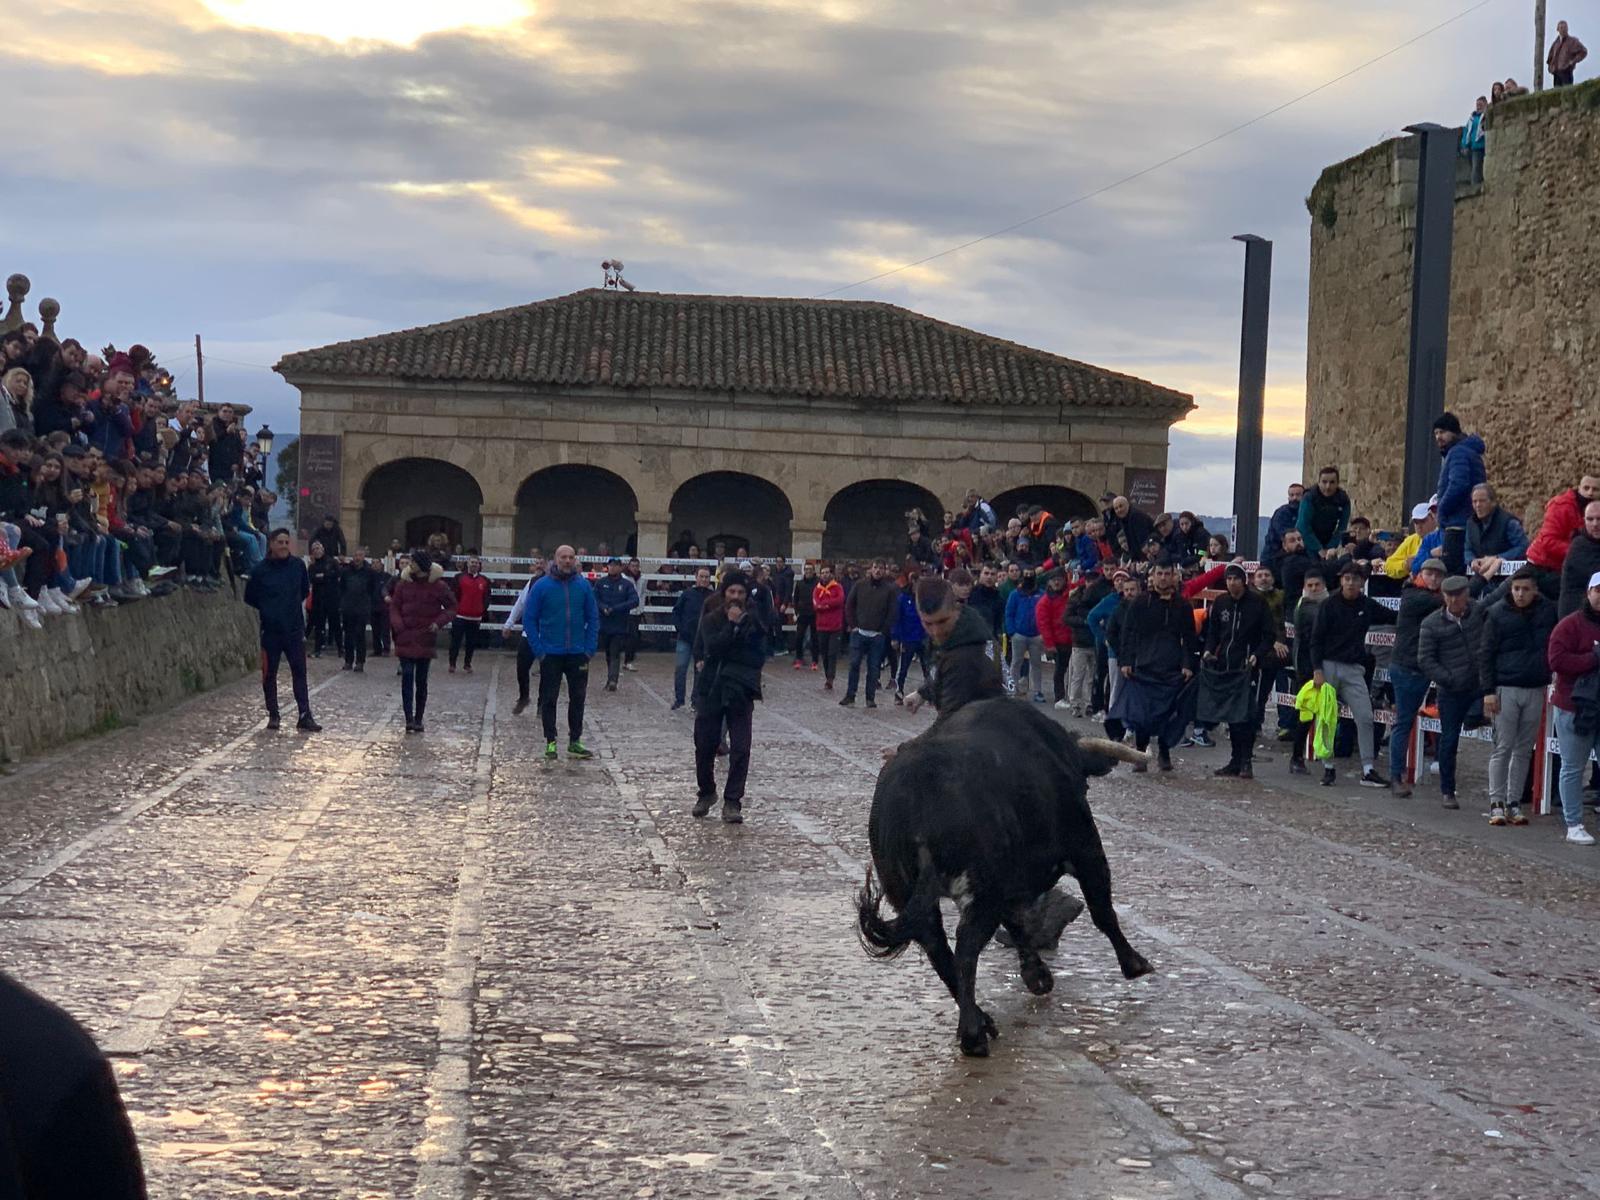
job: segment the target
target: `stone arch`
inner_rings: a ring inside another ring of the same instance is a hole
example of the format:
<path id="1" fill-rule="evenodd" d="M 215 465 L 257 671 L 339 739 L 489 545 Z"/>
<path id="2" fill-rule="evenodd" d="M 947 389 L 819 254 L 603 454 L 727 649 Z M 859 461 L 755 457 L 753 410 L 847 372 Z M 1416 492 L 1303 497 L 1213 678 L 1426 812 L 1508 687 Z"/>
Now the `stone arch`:
<path id="1" fill-rule="evenodd" d="M 408 547 L 423 543 L 428 535 L 441 530 L 464 548 L 481 547 L 483 491 L 472 474 L 460 466 L 435 458 L 419 456 L 392 460 L 376 466 L 361 483 L 360 542 L 380 555 L 395 538 Z"/>
<path id="2" fill-rule="evenodd" d="M 1018 504 L 1040 505 L 1060 520 L 1098 516 L 1098 507 L 1093 499 L 1080 491 L 1059 485 L 1045 484 L 1033 484 L 1011 488 L 989 498 L 1001 528 L 1013 517 Z"/>
<path id="3" fill-rule="evenodd" d="M 790 500 L 782 488 L 768 480 L 738 471 L 711 471 L 689 478 L 676 489 L 670 504 L 670 530 L 674 538 L 684 529 L 691 530 L 697 543 L 709 550 L 715 539 L 725 540 L 730 554 L 736 549 L 736 543 L 746 545 L 756 556 L 790 555 L 792 541 L 791 524 L 794 514 Z"/>
<path id="4" fill-rule="evenodd" d="M 637 537 L 637 496 L 631 484 L 616 473 L 601 467 L 574 463 L 560 463 L 536 471 L 523 481 L 515 495 L 514 550 L 520 555 L 536 544 L 547 556 L 555 546 L 566 543 L 596 554 L 602 542 L 616 555 L 632 554 Z"/>
<path id="5" fill-rule="evenodd" d="M 920 508 L 927 520 L 931 536 L 936 537 L 942 528 L 943 504 L 935 493 L 919 485 L 895 479 L 869 479 L 850 484 L 834 494 L 824 508 L 823 558 L 863 558 L 883 555 L 898 563 L 905 554 L 908 524 L 906 513 L 913 508 Z"/>

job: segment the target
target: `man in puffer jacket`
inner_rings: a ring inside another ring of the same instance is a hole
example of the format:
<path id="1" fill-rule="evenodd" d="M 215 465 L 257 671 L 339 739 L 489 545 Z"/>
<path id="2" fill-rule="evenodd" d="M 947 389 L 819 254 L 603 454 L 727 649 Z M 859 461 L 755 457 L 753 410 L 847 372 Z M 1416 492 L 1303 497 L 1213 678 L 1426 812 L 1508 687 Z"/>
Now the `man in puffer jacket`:
<path id="1" fill-rule="evenodd" d="M 1056 708 L 1068 709 L 1065 686 L 1073 641 L 1073 637 L 1066 620 L 1069 597 L 1067 592 L 1065 575 L 1058 570 L 1046 575 L 1046 588 L 1035 604 L 1035 623 L 1045 651 L 1054 657 L 1053 689 Z"/>
<path id="2" fill-rule="evenodd" d="M 616 692 L 623 656 L 630 634 L 629 615 L 641 603 L 635 583 L 623 572 L 621 559 L 613 557 L 606 563 L 606 574 L 596 581 L 593 586 L 595 600 L 598 606 L 600 643 L 605 651 L 607 663 L 606 692 Z"/>
<path id="3" fill-rule="evenodd" d="M 1479 687 L 1484 696 L 1484 712 L 1494 723 L 1494 747 L 1489 764 L 1490 824 L 1498 825 L 1528 823 L 1519 806 L 1537 738 L 1541 733 L 1545 694 L 1551 675 L 1547 656 L 1548 642 L 1557 620 L 1555 606 L 1538 591 L 1536 573 L 1526 565 L 1511 578 L 1508 598 L 1486 608 L 1479 664 Z"/>
<path id="4" fill-rule="evenodd" d="M 1479 696 L 1478 663 L 1484 613 L 1470 597 L 1470 582 L 1464 575 L 1446 577 L 1441 587 L 1445 600 L 1444 607 L 1423 620 L 1419 633 L 1418 662 L 1424 674 L 1438 684 L 1437 696 L 1440 725 L 1438 756 L 1442 806 L 1448 809 L 1459 808 L 1456 796 L 1456 761 L 1461 729 Z"/>
<path id="5" fill-rule="evenodd" d="M 1438 487 L 1438 518 L 1442 534 L 1441 557 L 1450 576 L 1462 575 L 1465 570 L 1466 529 L 1473 516 L 1471 500 L 1473 489 L 1487 479 L 1483 461 L 1484 441 L 1476 435 L 1464 435 L 1458 417 L 1445 411 L 1433 423 L 1434 440 L 1443 458 Z"/>

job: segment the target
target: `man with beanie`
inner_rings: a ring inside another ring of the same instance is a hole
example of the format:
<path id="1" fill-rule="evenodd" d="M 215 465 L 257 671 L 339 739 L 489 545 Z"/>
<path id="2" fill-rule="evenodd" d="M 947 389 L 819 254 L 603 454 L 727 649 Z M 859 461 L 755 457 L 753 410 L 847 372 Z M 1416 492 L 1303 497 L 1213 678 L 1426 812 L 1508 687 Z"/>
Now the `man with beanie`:
<path id="1" fill-rule="evenodd" d="M 1483 461 L 1484 441 L 1477 435 L 1464 435 L 1459 419 L 1451 412 L 1443 412 L 1433 423 L 1434 441 L 1443 459 L 1438 485 L 1438 519 L 1442 532 L 1441 557 L 1450 576 L 1464 575 L 1466 530 L 1473 516 L 1472 490 L 1487 479 Z"/>
<path id="2" fill-rule="evenodd" d="M 1325 683 L 1333 686 L 1340 702 L 1349 708 L 1356 727 L 1362 765 L 1361 786 L 1386 789 L 1388 782 L 1376 771 L 1373 715 L 1366 673 L 1367 663 L 1366 635 L 1374 625 L 1394 624 L 1397 615 L 1363 593 L 1366 572 L 1353 563 L 1346 563 L 1339 571 L 1339 590 L 1319 606 L 1311 633 L 1313 681 L 1319 690 Z M 1336 772 L 1330 761 L 1325 761 L 1321 785 L 1333 787 Z"/>
<path id="3" fill-rule="evenodd" d="M 1456 763 L 1461 731 L 1472 707 L 1480 701 L 1478 658 L 1482 636 L 1483 613 L 1470 596 L 1470 580 L 1461 574 L 1447 577 L 1441 586 L 1445 606 L 1424 618 L 1419 633 L 1418 661 L 1424 674 L 1438 685 L 1437 700 L 1441 728 L 1437 755 L 1443 808 L 1459 809 L 1456 797 Z"/>
<path id="4" fill-rule="evenodd" d="M 766 659 L 766 634 L 759 620 L 749 607 L 749 578 L 741 571 L 727 571 L 720 586 L 722 604 L 704 616 L 700 636 L 705 658 L 695 691 L 694 743 L 698 796 L 692 812 L 695 817 L 706 817 L 716 800 L 715 764 L 723 728 L 727 729 L 729 769 L 724 786 L 722 819 L 729 824 L 741 823 L 746 780 L 750 762 L 754 703 L 762 698 L 761 671 Z"/>
<path id="5" fill-rule="evenodd" d="M 1252 779 L 1253 745 L 1256 733 L 1254 672 L 1270 660 L 1275 640 L 1269 607 L 1261 595 L 1249 588 L 1243 566 L 1229 563 L 1224 572 L 1225 593 L 1214 602 L 1207 621 L 1196 719 L 1202 722 L 1229 725 L 1231 752 L 1229 763 L 1213 772 L 1219 776 Z"/>

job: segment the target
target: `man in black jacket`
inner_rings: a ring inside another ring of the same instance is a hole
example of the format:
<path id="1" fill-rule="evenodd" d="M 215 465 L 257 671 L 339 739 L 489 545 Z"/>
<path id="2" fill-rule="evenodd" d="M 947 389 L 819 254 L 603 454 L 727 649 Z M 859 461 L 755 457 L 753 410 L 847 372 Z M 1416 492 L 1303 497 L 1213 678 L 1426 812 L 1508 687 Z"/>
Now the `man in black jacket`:
<path id="1" fill-rule="evenodd" d="M 1470 596 L 1470 580 L 1463 575 L 1446 577 L 1441 586 L 1445 606 L 1424 619 L 1419 631 L 1418 661 L 1425 675 L 1436 683 L 1440 726 L 1437 756 L 1443 808 L 1459 809 L 1456 797 L 1456 763 L 1460 734 L 1471 709 L 1480 700 L 1478 660 L 1483 613 Z"/>
<path id="2" fill-rule="evenodd" d="M 1290 693 L 1295 696 L 1313 677 L 1316 669 L 1311 654 L 1312 636 L 1317 613 L 1329 597 L 1326 577 L 1321 567 L 1312 567 L 1305 575 L 1302 595 L 1293 608 L 1294 635 L 1292 648 L 1293 668 Z M 1308 773 L 1305 764 L 1308 749 L 1314 742 L 1314 724 L 1300 723 L 1297 712 L 1294 717 L 1297 723 L 1292 742 L 1290 774 L 1302 775 Z"/>
<path id="3" fill-rule="evenodd" d="M 1306 573 L 1316 564 L 1316 560 L 1306 553 L 1303 536 L 1298 529 L 1292 528 L 1283 535 L 1281 556 L 1275 573 L 1283 589 L 1286 610 L 1292 610 L 1302 594 Z"/>
<path id="4" fill-rule="evenodd" d="M 334 581 L 343 640 L 344 669 L 363 673 L 367 650 L 367 626 L 383 603 L 383 578 L 366 555 L 366 547 L 357 545 L 349 563 L 338 570 Z"/>
<path id="5" fill-rule="evenodd" d="M 815 564 L 808 561 L 803 564 L 802 575 L 792 583 L 791 609 L 796 624 L 793 643 L 794 669 L 802 669 L 804 654 L 809 641 L 811 670 L 816 672 L 820 660 L 818 636 L 816 625 L 814 595 L 817 579 Z"/>
<path id="6" fill-rule="evenodd" d="M 1366 672 L 1367 664 L 1366 635 L 1374 625 L 1394 624 L 1396 615 L 1364 594 L 1365 571 L 1351 562 L 1340 569 L 1340 589 L 1319 607 L 1311 636 L 1313 681 L 1319 689 L 1324 683 L 1333 685 L 1341 703 L 1348 707 L 1355 722 L 1362 765 L 1361 786 L 1387 788 L 1388 782 L 1375 769 L 1375 730 Z M 1336 773 L 1331 761 L 1325 761 L 1322 786 L 1333 786 Z"/>
<path id="7" fill-rule="evenodd" d="M 674 710 L 682 708 L 685 702 L 693 659 L 693 645 L 703 612 L 706 599 L 711 593 L 711 573 L 708 567 L 702 566 L 695 569 L 693 585 L 681 592 L 675 602 L 670 617 L 675 633 Z M 698 684 L 699 673 L 697 668 L 694 672 L 694 683 Z"/>
<path id="8" fill-rule="evenodd" d="M 1390 733 L 1390 788 L 1398 798 L 1411 796 L 1411 785 L 1406 776 L 1407 759 L 1414 722 L 1428 690 L 1428 680 L 1418 661 L 1420 631 L 1423 620 L 1438 610 L 1443 602 L 1439 588 L 1445 576 L 1444 563 L 1436 558 L 1428 558 L 1417 573 L 1415 584 L 1407 586 L 1402 592 L 1396 625 L 1396 635 L 1389 670 L 1396 710 L 1396 719 Z"/>
<path id="9" fill-rule="evenodd" d="M 298 729 L 318 733 L 322 728 L 312 717 L 306 674 L 304 603 L 310 592 L 310 579 L 304 562 L 292 554 L 290 531 L 279 528 L 270 534 L 268 556 L 252 570 L 243 596 L 246 604 L 257 609 L 260 620 L 262 682 L 269 729 L 277 730 L 280 724 L 277 687 L 279 660 L 288 658 L 299 716 Z"/>
<path id="10" fill-rule="evenodd" d="M 766 659 L 765 633 L 755 613 L 748 608 L 749 580 L 741 571 L 729 571 L 721 583 L 723 603 L 719 610 L 704 617 L 700 633 L 706 661 L 695 688 L 696 708 L 694 739 L 698 794 L 692 813 L 698 818 L 708 814 L 716 799 L 715 763 L 722 731 L 726 725 L 729 743 L 729 767 L 723 793 L 723 821 L 732 824 L 741 823 L 746 780 L 750 761 L 754 702 L 762 698 L 760 674 Z"/>
<path id="11" fill-rule="evenodd" d="M 1111 713 L 1135 732 L 1137 748 L 1145 752 L 1153 736 L 1158 742 L 1160 770 L 1172 771 L 1170 753 L 1193 720 L 1193 689 L 1189 686 L 1197 669 L 1200 644 L 1193 617 L 1193 606 L 1178 592 L 1175 567 L 1165 559 L 1154 564 L 1149 575 L 1150 591 L 1132 603 L 1125 615 L 1120 633 L 1118 663 L 1125 681 Z M 1147 765 L 1139 762 L 1133 769 L 1142 774 Z"/>
<path id="12" fill-rule="evenodd" d="M 998 645 L 1003 632 L 1004 605 L 998 590 L 995 567 L 985 563 L 979 570 L 977 580 L 967 601 L 968 606 L 979 612 L 988 623 L 990 630 L 990 639 Z"/>
<path id="13" fill-rule="evenodd" d="M 1252 756 L 1256 729 L 1254 672 L 1270 659 L 1276 639 L 1267 602 L 1248 587 L 1245 570 L 1232 563 L 1224 571 L 1225 593 L 1214 602 L 1207 620 L 1204 644 L 1201 691 L 1197 719 L 1203 722 L 1229 724 L 1231 751 L 1229 762 L 1214 772 L 1217 776 L 1253 778 Z"/>
<path id="14" fill-rule="evenodd" d="M 1584 605 L 1589 580 L 1596 571 L 1600 571 L 1600 500 L 1587 502 L 1583 512 L 1584 528 L 1572 537 L 1562 569 L 1558 619 L 1569 615 Z"/>
<path id="15" fill-rule="evenodd" d="M 893 580 L 887 577 L 885 560 L 877 559 L 872 562 L 867 576 L 850 589 L 845 608 L 845 624 L 850 636 L 850 658 L 846 694 L 840 701 L 841 706 L 853 706 L 860 680 L 863 659 L 866 660 L 866 708 L 874 708 L 880 672 L 898 606 L 898 589 Z"/>
<path id="16" fill-rule="evenodd" d="M 1507 598 L 1490 606 L 1485 613 L 1479 657 L 1479 683 L 1485 715 L 1493 720 L 1494 746 L 1489 762 L 1490 824 L 1495 825 L 1527 825 L 1520 803 L 1537 737 L 1541 736 L 1545 694 L 1551 675 L 1547 656 L 1548 642 L 1556 622 L 1555 605 L 1539 593 L 1538 572 L 1525 566 L 1512 576 Z"/>
<path id="17" fill-rule="evenodd" d="M 1145 546 L 1154 532 L 1154 522 L 1148 515 L 1133 507 L 1126 496 L 1115 496 L 1106 519 L 1106 537 L 1112 548 L 1113 556 L 1119 559 L 1137 559 L 1143 554 Z"/>

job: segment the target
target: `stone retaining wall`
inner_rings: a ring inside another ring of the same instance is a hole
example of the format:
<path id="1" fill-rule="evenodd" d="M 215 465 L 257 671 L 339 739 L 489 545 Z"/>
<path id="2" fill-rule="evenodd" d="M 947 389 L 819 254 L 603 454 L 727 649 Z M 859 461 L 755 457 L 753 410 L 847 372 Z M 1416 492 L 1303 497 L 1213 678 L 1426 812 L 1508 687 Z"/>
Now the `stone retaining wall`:
<path id="1" fill-rule="evenodd" d="M 108 610 L 85 609 L 79 616 L 45 617 L 42 631 L 30 629 L 11 611 L 0 611 L 0 761 L 11 761 L 78 736 L 103 731 L 250 673 L 257 668 L 259 643 L 255 613 L 225 589 L 215 595 L 181 591 Z"/>

